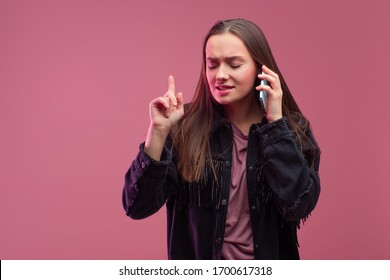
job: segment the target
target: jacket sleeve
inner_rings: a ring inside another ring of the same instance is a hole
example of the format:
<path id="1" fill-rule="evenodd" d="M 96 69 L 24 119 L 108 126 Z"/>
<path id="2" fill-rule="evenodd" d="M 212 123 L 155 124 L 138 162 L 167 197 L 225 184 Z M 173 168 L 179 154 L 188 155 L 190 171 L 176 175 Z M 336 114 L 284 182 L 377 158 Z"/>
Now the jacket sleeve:
<path id="1" fill-rule="evenodd" d="M 276 205 L 283 216 L 285 220 L 296 221 L 307 217 L 317 204 L 320 192 L 320 181 L 319 174 L 320 150 L 309 128 L 306 132 L 306 135 L 309 143 L 299 143 L 294 135 L 289 128 L 286 122 L 286 117 L 282 119 L 265 125 L 260 130 L 260 137 L 266 162 L 264 168 L 264 175 L 274 195 Z"/>
<path id="2" fill-rule="evenodd" d="M 125 176 L 125 182 L 122 195 L 122 202 L 126 215 L 134 219 L 143 219 L 157 212 L 164 204 L 168 198 L 176 193 L 178 182 L 178 172 L 167 147 L 164 148 L 160 162 L 154 160 L 144 152 L 144 143 L 141 143 L 139 152 L 131 165 Z"/>

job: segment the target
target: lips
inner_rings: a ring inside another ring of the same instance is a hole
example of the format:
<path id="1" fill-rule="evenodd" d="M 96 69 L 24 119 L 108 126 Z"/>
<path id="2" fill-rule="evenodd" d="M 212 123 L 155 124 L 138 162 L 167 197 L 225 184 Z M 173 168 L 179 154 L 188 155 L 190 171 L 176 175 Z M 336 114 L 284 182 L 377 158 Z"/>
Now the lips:
<path id="1" fill-rule="evenodd" d="M 222 91 L 226 90 L 230 90 L 230 89 L 234 88 L 234 86 L 228 85 L 218 85 L 217 84 L 216 89 Z"/>

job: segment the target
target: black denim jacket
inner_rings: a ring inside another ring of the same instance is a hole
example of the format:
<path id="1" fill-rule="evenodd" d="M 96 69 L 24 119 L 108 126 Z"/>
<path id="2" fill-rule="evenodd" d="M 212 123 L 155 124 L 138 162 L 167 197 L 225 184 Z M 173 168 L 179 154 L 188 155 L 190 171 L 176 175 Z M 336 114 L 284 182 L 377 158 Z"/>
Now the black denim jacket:
<path id="1" fill-rule="evenodd" d="M 216 124 L 210 136 L 213 163 L 217 172 L 217 179 L 211 170 L 210 166 L 206 167 L 205 176 L 199 183 L 187 183 L 182 181 L 177 171 L 175 153 L 171 153 L 169 141 L 167 142 L 160 161 L 152 160 L 144 151 L 144 144 L 141 144 L 139 153 L 126 174 L 123 192 L 123 206 L 128 216 L 134 219 L 142 219 L 154 214 L 166 203 L 167 215 L 168 259 L 220 259 L 223 245 L 231 176 L 232 150 L 233 135 L 231 125 L 225 120 L 220 120 Z M 297 229 L 301 220 L 306 218 L 315 207 L 320 193 L 320 181 L 318 173 L 320 156 L 320 150 L 309 129 L 306 134 L 312 141 L 312 145 L 299 145 L 289 127 L 286 118 L 271 123 L 263 122 L 251 126 L 248 139 L 246 171 L 251 224 L 253 235 L 254 259 L 299 259 Z"/>

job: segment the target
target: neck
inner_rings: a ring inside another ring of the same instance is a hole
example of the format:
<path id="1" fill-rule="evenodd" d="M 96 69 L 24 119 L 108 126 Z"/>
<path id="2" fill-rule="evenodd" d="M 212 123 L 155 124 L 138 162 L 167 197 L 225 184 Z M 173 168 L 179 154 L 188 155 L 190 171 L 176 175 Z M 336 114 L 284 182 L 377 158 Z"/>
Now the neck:
<path id="1" fill-rule="evenodd" d="M 225 105 L 224 108 L 224 112 L 227 119 L 242 131 L 244 135 L 248 135 L 250 127 L 252 124 L 261 122 L 262 118 L 263 118 L 263 114 L 259 105 L 254 99 L 249 99 L 247 100 L 243 100 L 239 102 L 233 104 Z"/>

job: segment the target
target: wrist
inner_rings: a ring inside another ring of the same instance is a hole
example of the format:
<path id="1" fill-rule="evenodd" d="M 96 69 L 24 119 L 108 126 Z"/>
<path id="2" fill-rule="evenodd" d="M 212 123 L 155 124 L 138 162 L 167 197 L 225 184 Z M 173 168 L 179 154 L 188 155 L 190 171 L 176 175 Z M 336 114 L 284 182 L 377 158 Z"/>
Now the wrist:
<path id="1" fill-rule="evenodd" d="M 151 122 L 148 129 L 148 134 L 151 134 L 157 137 L 164 139 L 169 135 L 171 128 L 170 126 L 158 124 L 155 124 Z"/>
<path id="2" fill-rule="evenodd" d="M 268 122 L 270 122 L 268 123 L 274 122 L 283 118 L 283 115 L 268 115 L 266 117 Z"/>
<path id="3" fill-rule="evenodd" d="M 157 128 L 151 124 L 148 131 L 147 137 L 145 143 L 145 147 L 144 151 L 152 158 L 157 161 L 159 161 L 167 138 L 170 131 L 170 129 L 165 129 Z"/>

